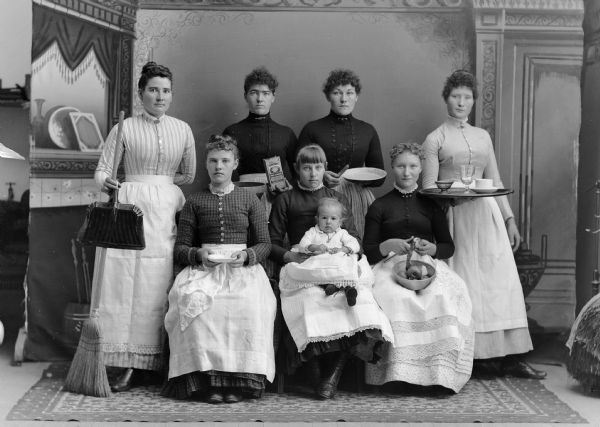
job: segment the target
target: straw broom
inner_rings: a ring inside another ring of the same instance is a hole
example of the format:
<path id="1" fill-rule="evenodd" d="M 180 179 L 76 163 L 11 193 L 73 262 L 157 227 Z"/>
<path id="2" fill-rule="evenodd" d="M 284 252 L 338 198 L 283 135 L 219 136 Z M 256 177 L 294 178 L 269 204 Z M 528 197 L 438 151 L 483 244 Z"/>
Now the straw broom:
<path id="1" fill-rule="evenodd" d="M 102 280 L 97 280 L 92 290 L 90 317 L 83 324 L 79 342 L 64 385 L 65 390 L 75 393 L 98 397 L 108 397 L 112 396 L 104 361 L 102 349 L 102 332 L 99 320 L 98 310 Z M 119 120 L 115 150 L 112 174 L 113 179 L 116 178 L 119 152 L 117 145 L 121 140 L 124 112 L 120 111 Z M 107 249 L 101 248 L 98 270 L 102 275 L 104 268 Z"/>

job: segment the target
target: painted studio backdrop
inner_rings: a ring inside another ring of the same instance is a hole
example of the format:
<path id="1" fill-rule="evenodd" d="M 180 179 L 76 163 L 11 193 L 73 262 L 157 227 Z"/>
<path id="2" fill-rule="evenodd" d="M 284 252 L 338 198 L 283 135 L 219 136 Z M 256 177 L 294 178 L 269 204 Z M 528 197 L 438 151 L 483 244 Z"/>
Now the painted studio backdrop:
<path id="1" fill-rule="evenodd" d="M 522 271 L 528 290 L 529 315 L 539 327 L 554 330 L 568 328 L 574 319 L 575 293 L 576 150 L 580 119 L 579 79 L 582 59 L 582 3 L 566 1 L 534 6 L 524 1 L 496 2 L 489 8 L 486 2 L 465 0 L 389 1 L 376 8 L 367 0 L 341 0 L 336 2 L 276 1 L 203 1 L 114 0 L 110 8 L 92 0 L 34 0 L 31 93 L 31 122 L 34 139 L 30 154 L 31 178 L 30 262 L 28 275 L 27 330 L 23 357 L 36 360 L 69 357 L 76 348 L 78 319 L 87 314 L 94 250 L 73 242 L 89 202 L 102 198 L 92 179 L 102 143 L 121 109 L 132 115 L 141 110 L 135 90 L 140 69 L 149 59 L 168 66 L 174 74 L 171 115 L 189 123 L 196 139 L 199 167 L 195 183 L 183 189 L 186 194 L 208 184 L 202 163 L 206 138 L 248 115 L 243 93 L 243 77 L 253 68 L 264 64 L 280 81 L 271 113 L 274 119 L 299 133 L 305 123 L 328 114 L 329 105 L 320 89 L 332 68 L 350 68 L 359 74 L 363 87 L 354 115 L 376 126 L 385 155 L 394 144 L 411 140 L 420 142 L 447 117 L 441 94 L 444 78 L 457 67 L 473 71 L 480 81 L 480 97 L 473 120 L 491 133 L 505 185 L 516 190 L 511 196 L 531 268 Z M 550 195 L 545 184 L 557 176 L 568 177 L 554 182 Z M 548 201 L 561 199 L 561 210 L 548 205 Z M 391 178 L 375 194 L 389 191 Z"/>

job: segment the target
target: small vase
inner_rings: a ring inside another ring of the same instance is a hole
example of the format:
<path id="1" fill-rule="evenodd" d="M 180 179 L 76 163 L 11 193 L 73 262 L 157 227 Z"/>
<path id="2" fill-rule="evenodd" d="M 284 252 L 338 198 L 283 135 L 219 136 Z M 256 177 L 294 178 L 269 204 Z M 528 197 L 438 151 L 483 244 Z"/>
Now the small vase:
<path id="1" fill-rule="evenodd" d="M 36 146 L 42 146 L 42 141 L 45 135 L 44 128 L 44 117 L 42 113 L 42 109 L 45 99 L 35 99 L 36 106 L 37 110 L 37 114 L 33 117 L 32 122 L 32 127 L 34 139 Z"/>

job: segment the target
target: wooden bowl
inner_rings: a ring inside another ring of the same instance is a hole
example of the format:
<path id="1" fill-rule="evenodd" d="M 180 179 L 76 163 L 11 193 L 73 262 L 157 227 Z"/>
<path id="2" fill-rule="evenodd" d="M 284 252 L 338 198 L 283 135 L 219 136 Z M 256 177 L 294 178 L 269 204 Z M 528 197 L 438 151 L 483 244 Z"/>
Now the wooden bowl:
<path id="1" fill-rule="evenodd" d="M 417 260 L 411 260 L 409 265 L 424 266 L 427 271 L 427 277 L 417 280 L 406 279 L 406 260 L 401 260 L 394 265 L 392 269 L 392 274 L 395 281 L 400 285 L 410 290 L 416 291 L 424 289 L 435 279 L 436 274 L 436 270 L 434 266 L 425 262 Z"/>

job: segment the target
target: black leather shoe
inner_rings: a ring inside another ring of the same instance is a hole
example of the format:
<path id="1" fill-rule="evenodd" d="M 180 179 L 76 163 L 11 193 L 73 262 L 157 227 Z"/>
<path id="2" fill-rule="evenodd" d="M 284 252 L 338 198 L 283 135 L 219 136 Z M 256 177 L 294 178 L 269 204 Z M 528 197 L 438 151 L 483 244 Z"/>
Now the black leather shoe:
<path id="1" fill-rule="evenodd" d="M 540 380 L 546 378 L 546 372 L 540 370 L 536 370 L 524 361 L 512 361 L 509 363 L 504 363 L 502 366 L 502 373 L 505 375 L 522 378 L 535 379 Z"/>
<path id="2" fill-rule="evenodd" d="M 242 395 L 238 393 L 231 392 L 224 394 L 223 401 L 226 403 L 230 403 L 228 404 L 240 402 L 244 399 Z"/>
<path id="3" fill-rule="evenodd" d="M 134 371 L 134 368 L 127 368 L 119 377 L 115 383 L 111 385 L 111 391 L 116 393 L 119 392 L 123 392 L 127 391 L 131 389 Z"/>
<path id="4" fill-rule="evenodd" d="M 224 400 L 224 398 L 222 394 L 218 392 L 212 392 L 208 394 L 207 398 L 207 402 L 211 404 L 219 404 L 223 402 Z"/>

